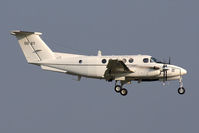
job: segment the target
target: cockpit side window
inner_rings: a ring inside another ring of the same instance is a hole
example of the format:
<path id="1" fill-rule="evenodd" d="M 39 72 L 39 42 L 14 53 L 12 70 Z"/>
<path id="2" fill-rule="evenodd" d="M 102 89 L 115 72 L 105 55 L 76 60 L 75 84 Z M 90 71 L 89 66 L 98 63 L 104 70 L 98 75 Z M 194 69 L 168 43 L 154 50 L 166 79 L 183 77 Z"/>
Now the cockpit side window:
<path id="1" fill-rule="evenodd" d="M 144 58 L 143 61 L 144 63 L 148 63 L 149 61 L 149 59 L 148 58 Z"/>
<path id="2" fill-rule="evenodd" d="M 153 63 L 153 62 L 158 63 L 164 63 L 162 61 L 153 57 L 151 57 L 150 62 Z"/>
<path id="3" fill-rule="evenodd" d="M 150 61 L 151 63 L 156 62 L 158 61 L 153 57 L 151 57 Z"/>

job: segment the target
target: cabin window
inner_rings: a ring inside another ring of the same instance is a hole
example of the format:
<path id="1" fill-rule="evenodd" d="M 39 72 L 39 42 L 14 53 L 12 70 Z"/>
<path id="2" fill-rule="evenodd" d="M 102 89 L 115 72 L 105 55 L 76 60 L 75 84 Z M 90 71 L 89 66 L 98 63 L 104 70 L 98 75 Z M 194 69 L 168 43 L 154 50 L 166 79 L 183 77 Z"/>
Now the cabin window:
<path id="1" fill-rule="evenodd" d="M 107 62 L 106 59 L 102 59 L 102 63 L 105 64 Z"/>
<path id="2" fill-rule="evenodd" d="M 133 63 L 134 60 L 131 58 L 129 59 L 129 63 Z"/>
<path id="3" fill-rule="evenodd" d="M 82 62 L 82 60 L 79 60 L 80 65 Z"/>
<path id="4" fill-rule="evenodd" d="M 124 58 L 122 59 L 123 63 L 126 63 L 126 59 Z"/>
<path id="5" fill-rule="evenodd" d="M 148 58 L 144 58 L 143 61 L 144 63 L 148 63 L 149 61 L 149 59 Z"/>

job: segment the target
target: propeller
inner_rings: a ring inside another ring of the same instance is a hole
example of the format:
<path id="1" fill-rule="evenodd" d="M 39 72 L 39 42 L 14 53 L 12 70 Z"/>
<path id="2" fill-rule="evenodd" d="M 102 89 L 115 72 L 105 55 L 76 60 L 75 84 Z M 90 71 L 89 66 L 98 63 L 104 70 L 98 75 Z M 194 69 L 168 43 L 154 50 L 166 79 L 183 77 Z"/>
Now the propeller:
<path id="1" fill-rule="evenodd" d="M 167 66 L 167 64 L 164 64 L 162 68 L 163 76 L 163 82 L 167 81 L 167 71 L 169 70 Z"/>
<path id="2" fill-rule="evenodd" d="M 162 67 L 163 77 L 163 82 L 164 84 L 166 80 L 167 82 L 167 76 L 168 78 L 167 72 L 169 69 L 167 65 L 168 64 L 172 63 L 171 62 L 171 58 L 169 56 L 169 61 L 166 63 L 165 61 L 164 64 Z"/>
<path id="3" fill-rule="evenodd" d="M 155 70 L 161 69 L 160 70 L 160 74 L 163 73 L 163 83 L 164 85 L 167 80 L 168 76 L 167 72 L 169 69 L 167 65 L 171 63 L 171 59 L 170 56 L 168 62 L 166 61 L 156 61 L 156 63 L 160 63 L 164 65 L 161 67 L 157 66 L 151 67 Z"/>
<path id="4" fill-rule="evenodd" d="M 167 61 L 163 59 L 164 60 L 159 63 L 167 64 L 171 64 L 171 58 L 169 57 L 168 61 Z"/>

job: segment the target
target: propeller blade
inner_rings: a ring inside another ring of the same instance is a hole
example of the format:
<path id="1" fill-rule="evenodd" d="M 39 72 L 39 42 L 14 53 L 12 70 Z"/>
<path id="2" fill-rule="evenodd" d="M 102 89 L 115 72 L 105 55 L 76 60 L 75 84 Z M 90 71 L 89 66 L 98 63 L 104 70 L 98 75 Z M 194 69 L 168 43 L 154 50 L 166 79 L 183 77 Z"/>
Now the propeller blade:
<path id="1" fill-rule="evenodd" d="M 163 82 L 165 82 L 165 71 L 163 71 Z"/>
<path id="2" fill-rule="evenodd" d="M 163 80 L 164 84 L 166 80 L 167 82 L 167 71 L 170 69 L 168 69 L 166 64 L 165 63 L 162 67 L 163 76 Z"/>

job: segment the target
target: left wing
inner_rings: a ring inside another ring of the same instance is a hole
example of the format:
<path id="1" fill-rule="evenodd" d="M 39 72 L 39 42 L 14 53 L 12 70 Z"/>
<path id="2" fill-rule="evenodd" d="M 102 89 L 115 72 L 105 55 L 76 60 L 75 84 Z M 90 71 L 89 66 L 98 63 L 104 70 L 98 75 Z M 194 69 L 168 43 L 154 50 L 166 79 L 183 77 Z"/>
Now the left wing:
<path id="1" fill-rule="evenodd" d="M 113 80 L 118 77 L 126 77 L 124 76 L 130 73 L 133 73 L 133 71 L 132 71 L 126 66 L 122 60 L 117 60 L 119 59 L 114 60 L 110 59 L 108 63 L 106 69 L 107 67 L 107 69 L 104 74 L 105 79 L 108 80 Z"/>

